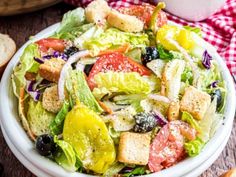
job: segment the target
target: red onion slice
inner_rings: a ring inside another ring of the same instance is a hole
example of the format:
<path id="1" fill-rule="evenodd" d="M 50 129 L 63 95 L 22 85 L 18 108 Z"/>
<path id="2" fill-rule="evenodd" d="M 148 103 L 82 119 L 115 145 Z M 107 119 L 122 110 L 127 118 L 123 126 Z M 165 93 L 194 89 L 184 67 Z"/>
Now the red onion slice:
<path id="1" fill-rule="evenodd" d="M 63 67 L 61 71 L 60 76 L 58 83 L 58 92 L 59 98 L 60 100 L 64 100 L 65 99 L 64 90 L 65 81 L 69 68 L 71 68 L 71 64 L 76 62 L 77 61 L 82 57 L 88 56 L 89 55 L 89 51 L 87 50 L 82 50 L 84 51 L 80 51 L 76 53 L 69 57 L 68 61 L 66 63 Z"/>

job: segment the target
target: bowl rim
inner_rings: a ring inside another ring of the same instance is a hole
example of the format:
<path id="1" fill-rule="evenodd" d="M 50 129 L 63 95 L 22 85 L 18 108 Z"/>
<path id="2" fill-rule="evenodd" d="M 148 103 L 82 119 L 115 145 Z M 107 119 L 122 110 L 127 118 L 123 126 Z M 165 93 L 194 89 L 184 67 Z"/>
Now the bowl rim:
<path id="1" fill-rule="evenodd" d="M 24 44 L 17 52 L 9 63 L 2 77 L 0 89 L 0 101 L 1 105 L 6 105 L 0 107 L 1 124 L 9 138 L 14 145 L 32 164 L 36 166 L 40 169 L 52 175 L 60 176 L 75 177 L 87 177 L 93 175 L 89 175 L 76 172 L 77 173 L 72 173 L 65 171 L 62 167 L 58 165 L 54 162 L 46 158 L 41 156 L 34 150 L 32 141 L 28 137 L 26 133 L 18 120 L 18 113 L 16 113 L 15 105 L 13 100 L 14 98 L 11 88 L 11 76 L 13 68 L 17 63 L 24 49 L 28 44 L 41 38 L 46 37 L 53 33 L 59 27 L 59 22 L 49 27 L 38 33 L 35 37 Z M 219 127 L 216 133 L 206 145 L 201 153 L 197 156 L 193 158 L 188 158 L 181 162 L 167 169 L 148 175 L 144 175 L 147 177 L 154 177 L 157 173 L 159 177 L 169 176 L 167 177 L 181 176 L 186 173 L 192 170 L 198 166 L 207 159 L 218 149 L 220 145 L 226 137 L 227 129 L 231 128 L 233 124 L 234 115 L 235 111 L 235 96 L 233 97 L 230 95 L 235 95 L 233 80 L 231 75 L 223 60 L 212 46 L 199 37 L 199 42 L 203 43 L 217 61 L 221 69 L 222 74 L 227 84 L 227 88 L 228 92 L 227 97 L 225 113 L 224 126 Z"/>

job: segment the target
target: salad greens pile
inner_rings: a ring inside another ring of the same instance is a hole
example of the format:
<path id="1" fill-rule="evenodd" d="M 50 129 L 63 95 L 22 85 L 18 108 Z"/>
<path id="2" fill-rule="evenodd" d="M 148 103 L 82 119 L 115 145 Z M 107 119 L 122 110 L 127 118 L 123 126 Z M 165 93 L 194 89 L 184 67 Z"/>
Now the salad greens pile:
<path id="1" fill-rule="evenodd" d="M 13 70 L 12 78 L 13 92 L 19 100 L 19 115 L 27 132 L 35 143 L 36 149 L 40 154 L 49 158 L 70 172 L 78 172 L 107 177 L 111 177 L 118 174 L 123 177 L 128 177 L 147 174 L 159 171 L 173 165 L 182 160 L 187 156 L 192 157 L 197 156 L 212 137 L 222 121 L 227 93 L 225 84 L 213 52 L 206 50 L 198 41 L 201 37 L 201 29 L 188 26 L 180 27 L 168 24 L 165 14 L 161 9 L 165 6 L 161 3 L 156 6 L 135 6 L 115 11 L 118 15 L 113 17 L 118 24 L 109 22 L 109 13 L 114 12 L 108 6 L 100 12 L 99 5 L 101 0 L 97 0 L 86 8 L 78 8 L 65 14 L 59 27 L 51 36 L 31 43 L 26 47 L 18 63 Z M 131 16 L 143 25 L 142 30 L 131 32 L 135 25 L 125 23 Z M 148 13 L 149 19 L 134 13 L 134 9 L 138 11 Z M 120 15 L 125 17 L 120 20 Z"/>

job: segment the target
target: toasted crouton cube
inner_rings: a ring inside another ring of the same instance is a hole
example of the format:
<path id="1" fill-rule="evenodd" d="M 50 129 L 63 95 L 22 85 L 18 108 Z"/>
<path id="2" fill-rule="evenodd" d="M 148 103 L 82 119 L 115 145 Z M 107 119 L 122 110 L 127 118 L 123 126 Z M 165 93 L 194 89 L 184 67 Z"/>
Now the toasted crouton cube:
<path id="1" fill-rule="evenodd" d="M 111 10 L 106 1 L 102 0 L 96 0 L 92 2 L 85 8 L 85 16 L 87 21 L 91 23 L 102 23 L 106 20 L 105 19 L 110 11 Z"/>
<path id="2" fill-rule="evenodd" d="M 55 82 L 57 83 L 59 79 L 61 70 L 63 66 L 65 63 L 65 61 L 61 59 L 52 58 L 52 59 L 44 61 L 46 62 L 42 64 L 39 67 L 39 73 L 41 77 L 49 81 Z"/>
<path id="3" fill-rule="evenodd" d="M 125 163 L 132 164 L 142 165 L 146 165 L 148 163 L 149 155 L 150 138 L 150 134 L 148 133 L 143 134 L 137 133 L 127 132 L 123 132 L 120 137 L 119 149 L 118 156 L 118 161 Z"/>
<path id="4" fill-rule="evenodd" d="M 46 89 L 45 90 L 43 94 L 42 103 L 43 108 L 50 112 L 56 113 L 60 111 L 61 108 L 63 103 L 61 102 L 63 101 L 59 100 L 58 92 L 58 88 L 56 84 L 55 86 L 50 87 Z"/>
<path id="5" fill-rule="evenodd" d="M 127 15 L 121 13 L 115 10 L 112 10 L 108 15 L 107 20 L 110 25 L 115 27 L 123 31 L 128 32 L 140 32 L 142 31 L 144 27 L 144 23 L 136 17 L 135 16 Z"/>
<path id="6" fill-rule="evenodd" d="M 202 91 L 200 91 L 192 86 L 186 88 L 183 96 L 180 103 L 180 110 L 189 112 L 195 119 L 201 120 L 203 117 L 205 113 L 211 102 L 211 98 L 210 95 Z"/>

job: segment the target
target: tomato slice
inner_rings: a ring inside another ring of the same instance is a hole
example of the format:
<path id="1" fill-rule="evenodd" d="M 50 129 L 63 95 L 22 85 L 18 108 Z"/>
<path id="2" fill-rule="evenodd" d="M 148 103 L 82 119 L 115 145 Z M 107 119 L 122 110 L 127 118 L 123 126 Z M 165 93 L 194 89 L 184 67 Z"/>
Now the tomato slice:
<path id="1" fill-rule="evenodd" d="M 136 72 L 140 74 L 141 75 L 150 75 L 151 73 L 151 71 L 146 68 L 142 65 L 138 63 L 127 57 L 121 53 L 116 52 L 111 54 L 106 54 L 99 57 L 99 58 L 94 65 L 89 74 L 88 79 L 88 84 L 91 90 L 93 90 L 94 87 L 96 87 L 96 83 L 94 81 L 94 77 L 97 73 L 102 72 L 112 71 L 123 72 Z"/>
<path id="2" fill-rule="evenodd" d="M 155 7 L 155 6 L 148 4 L 144 4 L 146 5 L 132 5 L 128 7 L 122 7 L 118 9 L 121 13 L 129 15 L 131 15 L 135 16 L 145 23 L 145 25 L 146 29 L 149 25 L 151 18 L 152 15 L 154 11 Z M 160 27 L 167 23 L 167 18 L 165 12 L 161 11 L 160 11 L 157 22 L 157 27 Z"/>
<path id="3" fill-rule="evenodd" d="M 51 48 L 57 51 L 63 52 L 65 48 L 65 45 L 64 40 L 60 39 L 52 38 L 44 38 L 46 39 L 42 39 L 36 42 L 39 46 L 40 50 L 44 52 L 47 52 L 49 48 Z"/>
<path id="4" fill-rule="evenodd" d="M 177 121 L 172 121 L 165 125 L 158 133 L 152 143 L 150 149 L 149 160 L 148 164 L 149 168 L 152 172 L 156 172 L 161 170 L 161 169 L 169 167 L 173 165 L 181 160 L 185 157 L 184 144 L 184 139 L 186 138 L 190 140 L 192 140 L 196 138 L 196 130 L 192 128 L 186 123 L 182 121 L 176 120 Z"/>

